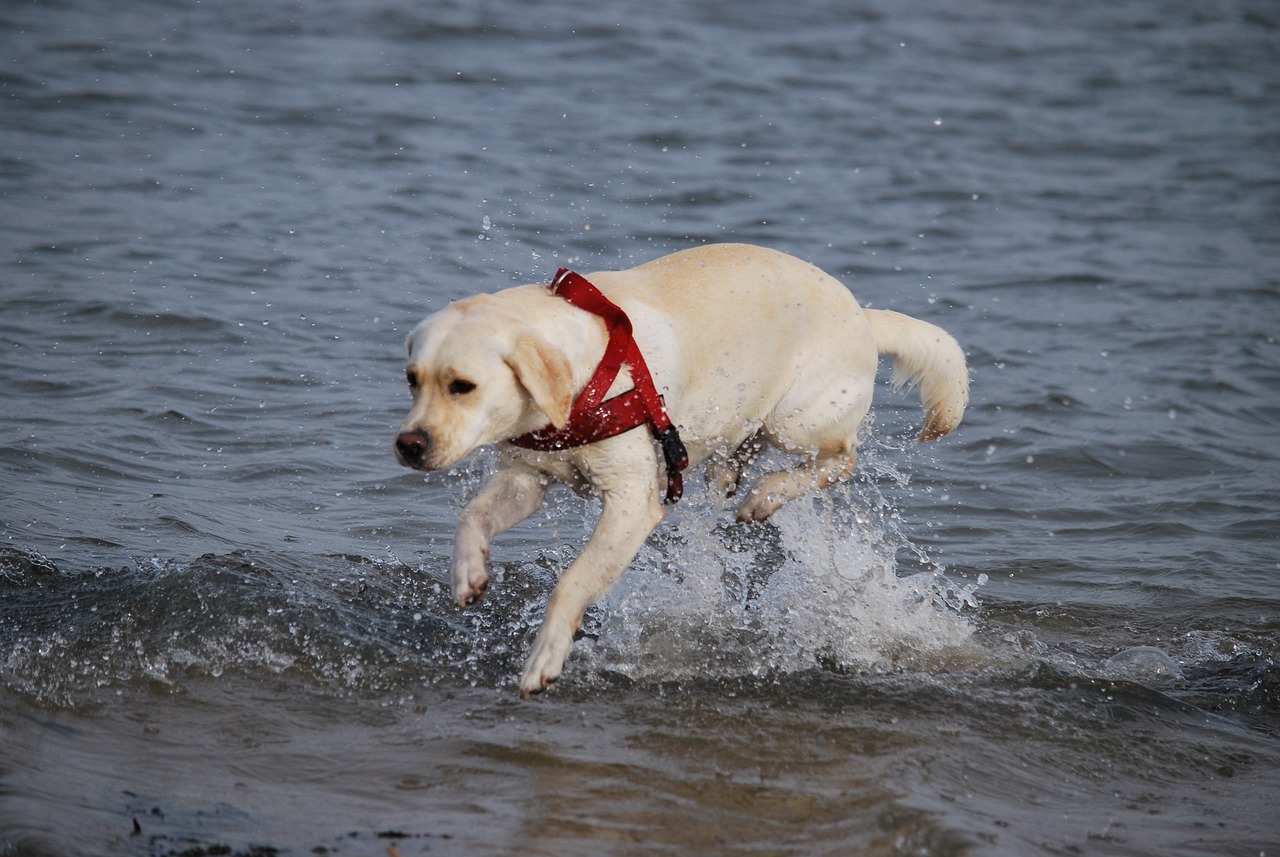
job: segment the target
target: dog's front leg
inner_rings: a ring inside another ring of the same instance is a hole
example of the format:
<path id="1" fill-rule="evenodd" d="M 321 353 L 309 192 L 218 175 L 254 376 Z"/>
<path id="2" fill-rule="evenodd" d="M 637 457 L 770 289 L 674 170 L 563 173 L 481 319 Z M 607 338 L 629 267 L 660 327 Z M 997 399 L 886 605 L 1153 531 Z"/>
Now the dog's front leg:
<path id="1" fill-rule="evenodd" d="M 454 599 L 461 608 L 481 597 L 488 582 L 486 563 L 489 557 L 489 542 L 492 537 L 509 529 L 532 514 L 541 504 L 547 489 L 545 478 L 537 472 L 517 467 L 506 466 L 496 471 L 482 490 L 463 510 L 457 526 L 451 576 Z"/>
<path id="2" fill-rule="evenodd" d="M 554 590 L 521 681 L 521 698 L 543 690 L 560 676 L 585 610 L 605 593 L 620 576 L 637 553 L 645 540 L 661 521 L 664 513 L 652 482 L 643 481 L 638 484 L 602 493 L 603 506 L 600 521 L 584 549 L 563 575 Z"/>

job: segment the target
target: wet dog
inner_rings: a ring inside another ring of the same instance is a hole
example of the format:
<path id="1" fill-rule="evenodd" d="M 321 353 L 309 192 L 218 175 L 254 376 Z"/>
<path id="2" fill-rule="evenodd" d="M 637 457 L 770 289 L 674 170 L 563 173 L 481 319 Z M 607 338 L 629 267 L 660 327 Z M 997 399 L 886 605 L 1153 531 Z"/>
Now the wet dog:
<path id="1" fill-rule="evenodd" d="M 891 311 L 863 309 L 841 283 L 810 264 L 780 252 L 751 245 L 708 245 L 666 256 L 631 269 L 574 276 L 618 313 L 580 305 L 544 285 L 523 286 L 457 301 L 420 323 L 408 337 L 407 377 L 414 402 L 393 443 L 397 459 L 406 466 L 429 471 L 450 468 L 477 447 L 498 444 L 503 463 L 459 518 L 452 567 L 453 598 L 463 607 L 483 595 L 490 539 L 535 512 L 551 482 L 562 482 L 602 500 L 601 518 L 587 544 L 556 585 L 520 683 L 522 697 L 543 690 L 560 676 L 584 611 L 618 579 L 664 515 L 660 489 L 666 480 L 669 501 L 681 466 L 706 463 L 709 483 L 727 495 L 737 492 L 745 464 L 767 443 L 796 457 L 794 467 L 761 475 L 744 495 L 736 513 L 740 521 L 763 521 L 788 501 L 852 477 L 859 429 L 870 408 L 879 355 L 893 359 L 895 383 L 918 384 L 926 419 L 920 440 L 939 438 L 959 424 L 969 397 L 965 355 L 951 335 L 931 324 Z M 597 440 L 582 404 L 594 383 L 607 398 L 647 385 L 658 393 L 634 399 L 635 427 Z M 599 383 L 601 365 L 620 361 L 616 374 Z M 541 436 L 562 439 L 540 445 L 529 440 Z M 609 344 L 624 333 L 631 338 L 620 347 Z"/>

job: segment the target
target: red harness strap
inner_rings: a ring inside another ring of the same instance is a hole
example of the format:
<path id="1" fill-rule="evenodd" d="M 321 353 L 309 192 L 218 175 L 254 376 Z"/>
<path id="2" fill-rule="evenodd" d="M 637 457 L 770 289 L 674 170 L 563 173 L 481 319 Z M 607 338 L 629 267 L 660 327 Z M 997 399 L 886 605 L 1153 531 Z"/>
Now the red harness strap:
<path id="1" fill-rule="evenodd" d="M 683 492 L 682 470 L 688 466 L 687 452 L 666 410 L 663 398 L 657 393 L 643 356 L 634 340 L 631 322 L 623 310 L 609 300 L 583 276 L 561 267 L 550 285 L 551 291 L 575 306 L 599 316 L 605 321 L 609 334 L 608 344 L 596 371 L 574 403 L 567 424 L 560 430 L 551 425 L 509 440 L 518 447 L 542 451 L 555 451 L 585 445 L 609 438 L 646 424 L 662 448 L 668 479 L 666 503 L 677 503 Z M 624 364 L 630 367 L 633 389 L 602 402 Z"/>

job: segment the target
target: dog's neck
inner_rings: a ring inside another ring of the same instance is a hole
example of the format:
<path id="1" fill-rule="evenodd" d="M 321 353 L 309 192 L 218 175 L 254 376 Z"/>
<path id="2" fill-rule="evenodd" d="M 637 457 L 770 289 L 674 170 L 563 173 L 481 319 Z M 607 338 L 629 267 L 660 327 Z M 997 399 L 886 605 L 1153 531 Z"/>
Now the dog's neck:
<path id="1" fill-rule="evenodd" d="M 606 346 L 592 374 L 575 396 L 568 422 L 561 427 L 551 425 L 510 439 L 515 446 L 538 450 L 557 450 L 592 444 L 642 426 L 648 426 L 662 450 L 668 482 L 667 503 L 678 502 L 683 492 L 681 472 L 688 464 L 688 454 L 649 373 L 646 360 L 634 338 L 631 320 L 623 310 L 607 298 L 586 278 L 562 267 L 550 285 L 550 293 L 600 320 L 606 332 Z M 630 390 L 620 393 L 615 389 L 621 386 Z"/>
<path id="2" fill-rule="evenodd" d="M 609 327 L 604 319 L 569 302 L 549 290 L 546 285 L 537 285 L 538 300 L 554 306 L 555 329 L 551 330 L 540 330 L 539 333 L 563 352 L 572 368 L 572 380 L 573 396 L 576 400 L 594 375 L 607 347 L 609 339 Z M 631 387 L 630 368 L 624 365 L 618 377 L 607 393 L 613 395 Z"/>

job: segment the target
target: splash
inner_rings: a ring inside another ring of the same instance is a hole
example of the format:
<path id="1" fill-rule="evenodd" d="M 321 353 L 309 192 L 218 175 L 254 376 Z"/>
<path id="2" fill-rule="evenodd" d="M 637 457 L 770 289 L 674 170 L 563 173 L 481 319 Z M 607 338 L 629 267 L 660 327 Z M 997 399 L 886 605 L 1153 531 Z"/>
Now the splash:
<path id="1" fill-rule="evenodd" d="M 1149 646 L 1135 646 L 1123 650 L 1110 658 L 1103 665 L 1103 673 L 1112 677 L 1128 679 L 1142 683 L 1164 678 L 1179 680 L 1185 678 L 1182 669 L 1171 657 L 1160 648 Z"/>
<path id="2" fill-rule="evenodd" d="M 922 555 L 898 530 L 896 515 L 878 492 L 864 484 L 787 504 L 765 526 L 725 523 L 732 513 L 697 500 L 654 538 L 599 608 L 576 655 L 593 668 L 643 681 L 778 674 L 821 668 L 876 673 L 903 670 L 937 670 L 979 658 L 971 621 L 962 611 L 978 606 L 974 593 L 980 584 L 959 584 L 938 567 L 903 576 L 896 559 L 903 549 Z"/>
<path id="3" fill-rule="evenodd" d="M 180 692 L 194 681 L 241 673 L 263 677 L 295 676 L 312 685 L 340 694 L 391 694 L 446 673 L 471 647 L 467 628 L 456 628 L 443 619 L 450 597 L 434 581 L 397 561 L 342 557 L 330 558 L 330 567 L 311 572 L 241 553 L 203 556 L 189 563 L 155 558 L 117 569 L 67 570 L 41 556 L 0 551 L 0 687 L 63 706 L 95 703 L 126 687 L 144 687 L 157 692 Z"/>

